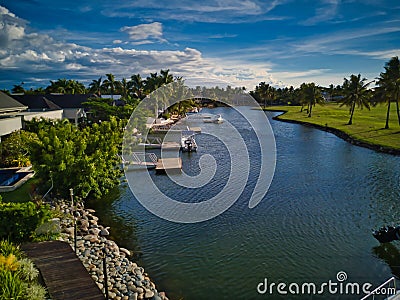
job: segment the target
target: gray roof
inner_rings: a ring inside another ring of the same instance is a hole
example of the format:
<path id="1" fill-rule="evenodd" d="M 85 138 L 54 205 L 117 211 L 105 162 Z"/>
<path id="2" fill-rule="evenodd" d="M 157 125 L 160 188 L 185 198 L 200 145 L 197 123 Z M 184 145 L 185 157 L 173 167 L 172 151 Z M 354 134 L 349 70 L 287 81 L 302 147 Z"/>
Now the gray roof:
<path id="1" fill-rule="evenodd" d="M 13 112 L 25 110 L 29 107 L 25 106 L 16 100 L 9 96 L 3 92 L 0 91 L 0 113 Z"/>

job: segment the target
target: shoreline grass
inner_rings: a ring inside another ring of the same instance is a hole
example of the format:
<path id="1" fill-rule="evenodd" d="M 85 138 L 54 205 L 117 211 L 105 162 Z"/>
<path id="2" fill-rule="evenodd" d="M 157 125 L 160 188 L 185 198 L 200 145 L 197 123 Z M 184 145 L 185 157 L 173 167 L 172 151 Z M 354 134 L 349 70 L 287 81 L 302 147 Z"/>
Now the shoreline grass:
<path id="1" fill-rule="evenodd" d="M 313 110 L 312 117 L 308 117 L 306 111 L 300 112 L 301 106 L 276 106 L 263 108 L 267 111 L 280 111 L 285 112 L 275 118 L 278 120 L 294 122 L 313 126 L 333 132 L 343 138 L 347 136 L 350 141 L 354 141 L 362 146 L 370 147 L 378 151 L 388 152 L 394 154 L 400 154 L 400 127 L 398 123 L 395 105 L 392 105 L 390 114 L 389 129 L 384 129 L 386 119 L 387 105 L 379 105 L 370 109 L 372 110 L 362 109 L 356 109 L 353 119 L 353 125 L 347 125 L 350 116 L 348 107 L 339 107 L 339 104 L 330 103 L 322 106 L 317 105 Z M 339 133 L 344 133 L 343 137 Z"/>

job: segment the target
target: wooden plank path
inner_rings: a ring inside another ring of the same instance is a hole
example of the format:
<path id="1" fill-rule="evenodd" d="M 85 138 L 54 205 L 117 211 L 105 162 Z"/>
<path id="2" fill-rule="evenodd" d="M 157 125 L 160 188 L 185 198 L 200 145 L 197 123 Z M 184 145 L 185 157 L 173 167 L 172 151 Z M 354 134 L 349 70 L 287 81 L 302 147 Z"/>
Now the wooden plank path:
<path id="1" fill-rule="evenodd" d="M 35 264 L 40 271 L 52 300 L 87 300 L 91 299 L 96 300 L 104 300 L 105 297 L 68 243 L 59 241 L 50 241 L 46 242 L 24 244 L 21 248 Z"/>

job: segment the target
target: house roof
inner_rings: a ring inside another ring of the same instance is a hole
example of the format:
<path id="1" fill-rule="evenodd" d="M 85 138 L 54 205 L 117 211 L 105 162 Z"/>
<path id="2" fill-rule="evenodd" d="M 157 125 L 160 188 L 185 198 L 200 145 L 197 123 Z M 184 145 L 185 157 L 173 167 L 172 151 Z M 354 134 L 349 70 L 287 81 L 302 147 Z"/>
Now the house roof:
<path id="1" fill-rule="evenodd" d="M 11 112 L 26 110 L 28 107 L 22 104 L 13 98 L 6 94 L 0 91 L 0 113 Z"/>
<path id="2" fill-rule="evenodd" d="M 82 103 L 88 101 L 88 98 L 92 95 L 84 94 L 47 94 L 45 95 L 15 95 L 14 97 L 20 102 L 29 107 L 29 109 L 52 109 L 75 108 L 81 108 L 83 107 Z"/>

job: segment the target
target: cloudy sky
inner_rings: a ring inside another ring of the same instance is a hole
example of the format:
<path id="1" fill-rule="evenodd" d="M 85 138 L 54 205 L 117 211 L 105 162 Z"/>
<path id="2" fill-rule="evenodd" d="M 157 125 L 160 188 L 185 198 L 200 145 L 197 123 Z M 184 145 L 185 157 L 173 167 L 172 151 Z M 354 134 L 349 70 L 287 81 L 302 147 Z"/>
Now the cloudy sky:
<path id="1" fill-rule="evenodd" d="M 119 79 L 139 73 L 144 76 L 162 69 L 170 69 L 173 74 L 195 82 L 208 81 L 214 82 L 223 81 L 235 86 L 246 86 L 249 90 L 262 81 L 276 85 L 299 85 L 303 82 L 314 82 L 321 85 L 341 84 L 344 77 L 360 73 L 369 79 L 375 79 L 383 69 L 384 64 L 393 56 L 400 56 L 400 2 L 391 0 L 216 0 L 195 1 L 185 0 L 147 0 L 143 1 L 127 0 L 116 1 L 62 0 L 0 0 L 0 90 L 24 82 L 26 88 L 48 85 L 49 81 L 60 78 L 75 79 L 85 83 L 111 72 Z"/>

